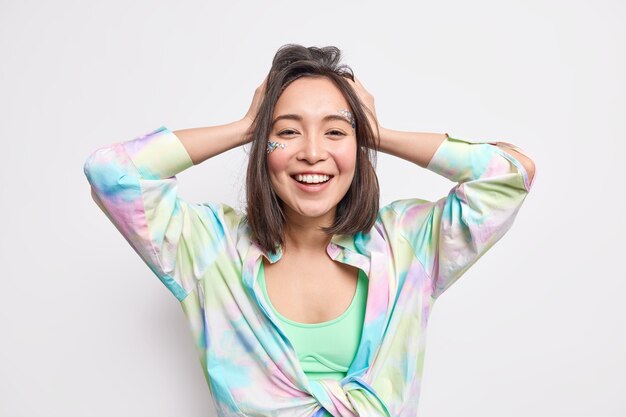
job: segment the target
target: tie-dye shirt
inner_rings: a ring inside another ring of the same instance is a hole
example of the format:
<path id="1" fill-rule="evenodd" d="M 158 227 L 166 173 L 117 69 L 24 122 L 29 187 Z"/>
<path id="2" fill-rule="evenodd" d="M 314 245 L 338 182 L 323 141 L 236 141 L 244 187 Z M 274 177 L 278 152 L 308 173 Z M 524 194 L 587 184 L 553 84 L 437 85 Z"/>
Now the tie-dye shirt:
<path id="1" fill-rule="evenodd" d="M 416 198 L 393 201 L 380 210 L 374 227 L 369 232 L 352 235 L 334 235 L 325 252 L 334 260 L 357 267 L 368 275 L 368 295 L 361 339 L 354 358 L 343 380 L 310 380 L 305 376 L 293 347 L 265 299 L 257 279 L 263 255 L 272 264 L 281 258 L 282 250 L 266 253 L 253 243 L 242 213 L 223 203 L 190 203 L 179 196 L 176 174 L 194 165 L 179 138 L 164 126 L 138 137 L 95 150 L 84 163 L 84 171 L 91 186 L 93 199 L 157 277 L 179 301 L 191 328 L 197 352 L 219 417 L 241 416 L 320 417 L 325 409 L 334 416 L 388 417 L 416 417 L 421 386 L 427 325 L 435 300 L 508 231 L 532 185 L 522 163 L 490 142 L 471 142 L 446 136 L 426 168 L 456 183 L 447 195 L 434 202 Z M 517 150 L 522 150 L 505 142 L 498 142 Z"/>

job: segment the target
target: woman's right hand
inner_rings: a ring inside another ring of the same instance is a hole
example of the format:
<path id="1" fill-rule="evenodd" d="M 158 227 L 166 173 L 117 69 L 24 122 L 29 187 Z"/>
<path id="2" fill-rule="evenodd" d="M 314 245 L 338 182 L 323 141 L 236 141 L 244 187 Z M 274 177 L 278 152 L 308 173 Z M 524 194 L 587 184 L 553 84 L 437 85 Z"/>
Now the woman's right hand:
<path id="1" fill-rule="evenodd" d="M 256 88 L 250 107 L 243 119 L 248 123 L 252 124 L 257 115 L 259 108 L 265 94 L 266 85 L 268 76 L 266 76 L 262 83 Z"/>
<path id="2" fill-rule="evenodd" d="M 247 112 L 243 118 L 237 123 L 242 126 L 245 131 L 244 138 L 244 144 L 251 142 L 253 138 L 252 136 L 252 132 L 250 132 L 250 128 L 256 117 L 261 103 L 265 94 L 266 84 L 268 76 L 266 76 L 262 83 L 256 88 L 251 104 Z"/>

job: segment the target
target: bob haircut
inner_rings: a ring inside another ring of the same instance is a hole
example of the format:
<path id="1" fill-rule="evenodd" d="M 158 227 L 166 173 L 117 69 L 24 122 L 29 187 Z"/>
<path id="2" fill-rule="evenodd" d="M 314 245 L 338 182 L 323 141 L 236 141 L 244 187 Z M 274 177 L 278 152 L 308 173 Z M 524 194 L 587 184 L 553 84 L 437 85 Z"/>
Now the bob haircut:
<path id="1" fill-rule="evenodd" d="M 357 147 L 355 174 L 349 189 L 337 205 L 336 214 L 333 225 L 319 228 L 328 235 L 341 234 L 353 235 L 361 231 L 368 232 L 375 223 L 379 208 L 379 184 L 375 169 L 377 152 L 379 145 L 379 132 L 374 133 L 367 118 L 366 111 L 374 117 L 367 107 L 363 105 L 355 91 L 345 78 L 354 79 L 353 71 L 345 64 L 340 65 L 341 51 L 333 46 L 321 47 L 306 47 L 295 44 L 287 44 L 280 47 L 274 57 L 268 77 L 264 96 L 259 106 L 258 112 L 248 132 L 251 145 L 246 180 L 246 213 L 242 219 L 251 227 L 251 240 L 269 254 L 285 244 L 284 233 L 286 219 L 283 202 L 272 188 L 267 162 L 267 144 L 271 131 L 271 123 L 275 106 L 284 89 L 292 82 L 301 77 L 325 77 L 334 83 L 346 99 L 354 116 Z"/>

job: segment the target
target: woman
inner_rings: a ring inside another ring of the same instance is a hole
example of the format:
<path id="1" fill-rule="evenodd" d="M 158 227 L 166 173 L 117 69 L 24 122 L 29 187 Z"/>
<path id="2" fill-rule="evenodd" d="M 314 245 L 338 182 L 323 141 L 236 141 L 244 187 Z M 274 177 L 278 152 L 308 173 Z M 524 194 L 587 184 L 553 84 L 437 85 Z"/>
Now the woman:
<path id="1" fill-rule="evenodd" d="M 267 78 L 255 92 L 249 111 L 241 120 L 226 125 L 171 131 L 164 126 L 139 137 L 94 151 L 83 167 L 92 188 L 92 197 L 146 263 L 177 298 L 189 321 L 205 375 L 219 416 L 416 416 L 424 355 L 426 326 L 434 301 L 509 230 L 532 184 L 535 164 L 518 149 L 506 142 L 471 142 L 435 133 L 400 132 L 379 126 L 373 99 L 346 65 L 340 65 L 340 51 L 333 47 L 320 48 L 286 45 L 278 50 Z M 245 143 L 252 143 L 247 176 L 247 206 L 245 215 L 222 203 L 192 204 L 177 196 L 177 173 Z M 419 199 L 396 200 L 379 210 L 379 193 L 373 160 L 378 150 L 415 163 L 457 183 L 447 195 L 435 202 Z"/>

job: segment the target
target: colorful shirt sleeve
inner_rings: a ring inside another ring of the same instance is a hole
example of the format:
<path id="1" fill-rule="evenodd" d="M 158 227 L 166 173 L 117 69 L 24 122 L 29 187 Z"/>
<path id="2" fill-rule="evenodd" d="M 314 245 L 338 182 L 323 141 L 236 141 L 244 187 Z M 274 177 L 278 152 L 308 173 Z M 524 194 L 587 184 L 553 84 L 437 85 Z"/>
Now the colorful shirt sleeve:
<path id="1" fill-rule="evenodd" d="M 179 197 L 176 175 L 194 164 L 178 137 L 165 126 L 129 141 L 116 143 L 96 150 L 85 161 L 83 168 L 91 187 L 92 198 L 147 265 L 176 297 L 180 302 L 196 287 L 196 283 L 214 260 L 224 239 L 224 205 L 190 204 Z"/>
<path id="2" fill-rule="evenodd" d="M 447 136 L 433 156 L 427 168 L 457 183 L 446 196 L 435 202 L 419 199 L 396 200 L 391 205 L 399 217 L 397 221 L 402 235 L 412 248 L 416 257 L 430 276 L 432 287 L 432 297 L 437 298 L 448 288 L 509 230 L 532 185 L 529 181 L 528 174 L 521 162 L 495 145 L 498 143 L 528 155 L 519 148 L 506 142 L 471 142 Z"/>

